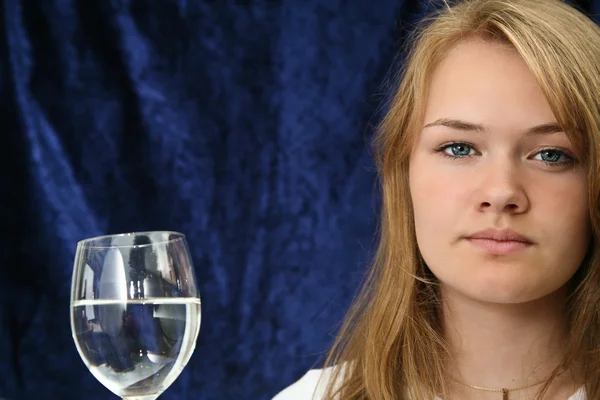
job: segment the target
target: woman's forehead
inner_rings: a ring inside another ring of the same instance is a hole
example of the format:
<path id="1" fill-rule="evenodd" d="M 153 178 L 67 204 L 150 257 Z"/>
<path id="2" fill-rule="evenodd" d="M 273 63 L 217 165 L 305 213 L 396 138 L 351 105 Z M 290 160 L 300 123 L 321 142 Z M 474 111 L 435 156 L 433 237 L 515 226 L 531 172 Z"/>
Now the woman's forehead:
<path id="1" fill-rule="evenodd" d="M 525 130 L 538 125 L 556 123 L 556 119 L 541 87 L 523 59 L 515 49 L 499 43 L 473 39 L 459 44 L 446 55 L 433 71 L 429 81 L 425 105 L 424 125 L 442 119 L 451 119 L 465 121 L 482 126 L 502 126 L 513 129 Z"/>

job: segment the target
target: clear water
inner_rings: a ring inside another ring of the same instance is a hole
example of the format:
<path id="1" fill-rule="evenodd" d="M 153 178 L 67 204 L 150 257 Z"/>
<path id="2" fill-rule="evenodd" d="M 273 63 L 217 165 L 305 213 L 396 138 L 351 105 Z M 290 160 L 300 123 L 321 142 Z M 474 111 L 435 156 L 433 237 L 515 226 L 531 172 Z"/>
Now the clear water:
<path id="1" fill-rule="evenodd" d="M 73 336 L 79 352 L 84 362 L 95 377 L 112 392 L 121 397 L 159 395 L 173 383 L 189 360 L 194 350 L 201 320 L 200 302 L 199 298 L 163 298 L 143 300 L 84 300 L 73 303 L 71 307 Z"/>

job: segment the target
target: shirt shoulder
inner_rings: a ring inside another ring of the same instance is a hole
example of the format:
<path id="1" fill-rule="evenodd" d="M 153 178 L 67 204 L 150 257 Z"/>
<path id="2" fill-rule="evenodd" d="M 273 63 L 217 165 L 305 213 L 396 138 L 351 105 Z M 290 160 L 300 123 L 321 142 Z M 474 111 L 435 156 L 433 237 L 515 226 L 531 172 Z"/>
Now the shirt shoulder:
<path id="1" fill-rule="evenodd" d="M 337 367 L 329 367 L 324 369 L 318 369 L 310 370 L 297 381 L 276 395 L 272 400 L 319 400 L 323 399 L 325 392 L 330 380 L 332 379 L 332 375 Z"/>
<path id="2" fill-rule="evenodd" d="M 587 398 L 584 385 L 583 387 L 582 385 L 568 400 L 586 400 Z"/>

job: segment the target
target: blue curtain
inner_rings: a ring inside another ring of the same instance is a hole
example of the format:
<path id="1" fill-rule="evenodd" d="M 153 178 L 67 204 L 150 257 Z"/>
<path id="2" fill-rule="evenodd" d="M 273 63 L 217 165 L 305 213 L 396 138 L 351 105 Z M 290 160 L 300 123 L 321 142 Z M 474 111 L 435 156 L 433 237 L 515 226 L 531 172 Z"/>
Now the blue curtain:
<path id="1" fill-rule="evenodd" d="M 164 229 L 181 231 L 188 236 L 202 296 L 202 324 L 196 350 L 185 371 L 160 399 L 268 399 L 321 360 L 372 257 L 378 200 L 369 142 L 384 98 L 386 77 L 397 68 L 396 54 L 412 24 L 426 12 L 425 1 L 304 0 L 272 2 L 147 1 L 3 0 L 1 20 L 0 96 L 2 103 L 2 156 L 0 162 L 0 396 L 12 399 L 109 399 L 115 397 L 92 377 L 76 352 L 69 325 L 70 282 L 76 241 L 99 234 Z M 600 12 L 600 0 L 579 4 L 586 12 Z"/>

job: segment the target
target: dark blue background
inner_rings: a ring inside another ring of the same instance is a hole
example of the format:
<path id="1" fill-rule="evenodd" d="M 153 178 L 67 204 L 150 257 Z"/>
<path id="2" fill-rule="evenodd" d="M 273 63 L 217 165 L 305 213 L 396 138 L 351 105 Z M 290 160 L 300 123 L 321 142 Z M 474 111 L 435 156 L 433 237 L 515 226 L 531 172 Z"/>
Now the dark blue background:
<path id="1" fill-rule="evenodd" d="M 259 2 L 208 1 L 6 0 L 2 3 L 0 50 L 1 142 L 0 173 L 0 395 L 12 399 L 109 399 L 115 397 L 91 376 L 76 352 L 69 326 L 70 279 L 76 241 L 90 236 L 128 231 L 168 229 L 186 233 L 192 250 L 203 301 L 203 321 L 195 353 L 183 374 L 160 399 L 268 399 L 321 359 L 365 271 L 373 249 L 377 204 L 375 175 L 368 144 L 385 96 L 385 82 L 408 29 L 426 10 L 426 1 L 298 0 Z M 600 0 L 579 4 L 587 11 L 600 12 Z"/>

